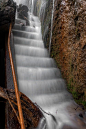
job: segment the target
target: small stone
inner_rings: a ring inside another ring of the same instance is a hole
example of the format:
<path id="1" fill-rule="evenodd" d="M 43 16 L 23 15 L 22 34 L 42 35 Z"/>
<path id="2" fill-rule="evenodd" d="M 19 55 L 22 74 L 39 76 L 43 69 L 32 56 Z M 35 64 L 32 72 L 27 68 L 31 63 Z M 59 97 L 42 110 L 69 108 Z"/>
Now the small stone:
<path id="1" fill-rule="evenodd" d="M 78 115 L 82 118 L 83 118 L 83 114 L 81 113 Z"/>

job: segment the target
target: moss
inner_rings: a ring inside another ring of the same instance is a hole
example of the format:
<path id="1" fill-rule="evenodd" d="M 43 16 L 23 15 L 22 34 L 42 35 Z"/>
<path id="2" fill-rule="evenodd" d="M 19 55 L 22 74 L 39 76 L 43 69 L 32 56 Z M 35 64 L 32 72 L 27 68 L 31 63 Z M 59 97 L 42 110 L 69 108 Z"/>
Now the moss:
<path id="1" fill-rule="evenodd" d="M 58 68 L 62 68 L 61 67 L 59 63 L 57 64 Z"/>
<path id="2" fill-rule="evenodd" d="M 69 91 L 70 93 L 72 89 L 71 85 L 71 82 L 70 81 L 67 85 L 67 87 Z"/>
<path id="3" fill-rule="evenodd" d="M 77 103 L 84 106 L 85 110 L 86 108 L 86 101 L 82 100 L 81 96 L 83 96 L 81 94 L 77 92 L 76 88 L 73 88 L 76 86 L 72 86 L 71 83 L 72 81 L 73 83 L 73 78 L 71 78 L 67 86 L 69 92 L 72 94 L 75 101 Z"/>
<path id="4" fill-rule="evenodd" d="M 86 101 L 82 101 L 83 106 L 86 108 Z"/>
<path id="5" fill-rule="evenodd" d="M 79 96 L 79 95 L 76 91 L 72 91 L 72 96 L 73 94 L 74 99 L 78 100 Z"/>
<path id="6" fill-rule="evenodd" d="M 75 33 L 77 36 L 78 29 L 79 28 L 76 28 Z"/>
<path id="7" fill-rule="evenodd" d="M 80 104 L 78 105 L 83 105 L 86 110 L 86 101 L 81 100 L 83 99 L 76 100 L 75 98 L 76 103 Z"/>

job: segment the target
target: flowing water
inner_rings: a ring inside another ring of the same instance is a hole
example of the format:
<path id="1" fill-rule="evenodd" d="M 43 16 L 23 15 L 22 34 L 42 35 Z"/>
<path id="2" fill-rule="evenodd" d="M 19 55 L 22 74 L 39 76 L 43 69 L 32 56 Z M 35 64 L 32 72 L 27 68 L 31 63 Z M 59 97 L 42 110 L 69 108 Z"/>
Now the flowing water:
<path id="1" fill-rule="evenodd" d="M 54 9 L 54 4 L 55 0 L 53 0 L 53 6 L 52 10 L 51 23 L 51 30 L 50 37 L 49 50 L 49 55 L 51 50 L 51 45 L 52 33 L 53 25 L 53 21 Z"/>
<path id="2" fill-rule="evenodd" d="M 31 9 L 32 7 L 31 13 L 33 13 L 33 8 L 34 4 L 33 6 L 33 0 L 32 1 L 32 5 Z"/>
<path id="3" fill-rule="evenodd" d="M 51 57 L 50 59 L 48 49 L 44 48 L 44 44 L 42 39 L 41 28 L 41 24 L 39 18 L 33 15 L 32 11 L 28 13 L 28 14 L 30 18 L 30 26 L 22 26 L 17 22 L 23 22 L 22 20 L 17 18 L 14 27 L 12 31 L 13 33 L 13 37 L 15 50 L 15 54 L 17 70 L 18 78 L 19 90 L 32 100 L 35 104 L 36 103 L 44 115 L 44 117 L 40 122 L 39 127 L 38 125 L 37 129 L 86 129 L 86 119 L 85 121 L 86 116 L 85 112 L 82 109 L 82 108 L 77 105 L 74 101 L 71 94 L 67 91 L 66 84 L 64 80 L 65 79 L 62 79 L 60 71 L 57 67 L 55 61 Z M 52 24 L 53 22 L 53 14 L 54 6 L 53 4 L 52 17 Z M 84 117 L 80 117 L 80 114 L 84 115 L 82 116 Z"/>

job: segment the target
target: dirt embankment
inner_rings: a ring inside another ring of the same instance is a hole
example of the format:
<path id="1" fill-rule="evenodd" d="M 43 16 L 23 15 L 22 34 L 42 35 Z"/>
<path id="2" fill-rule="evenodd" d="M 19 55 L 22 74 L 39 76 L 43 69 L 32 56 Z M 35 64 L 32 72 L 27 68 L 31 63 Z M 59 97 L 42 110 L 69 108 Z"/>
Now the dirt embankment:
<path id="1" fill-rule="evenodd" d="M 86 0 L 57 0 L 55 1 L 54 20 L 52 41 L 51 52 L 51 57 L 53 57 L 56 61 L 58 65 L 58 66 L 61 70 L 63 77 L 66 79 L 69 91 L 73 94 L 73 96 L 78 103 L 83 105 L 86 106 Z"/>

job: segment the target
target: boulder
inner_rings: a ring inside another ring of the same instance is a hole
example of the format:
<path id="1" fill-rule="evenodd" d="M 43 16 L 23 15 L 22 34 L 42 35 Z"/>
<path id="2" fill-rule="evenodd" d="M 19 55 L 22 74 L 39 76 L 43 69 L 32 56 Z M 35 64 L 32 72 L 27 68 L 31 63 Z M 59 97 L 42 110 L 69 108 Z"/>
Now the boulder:
<path id="1" fill-rule="evenodd" d="M 17 8 L 18 13 L 18 17 L 26 21 L 26 25 L 29 25 L 28 14 L 28 7 L 25 5 L 20 4 Z"/>
<path id="2" fill-rule="evenodd" d="M 4 1 L 0 2 L 0 30 L 2 28 L 3 30 L 3 27 L 11 23 L 14 23 L 15 19 L 16 5 L 15 1 L 14 3 L 13 0 L 4 0 L 6 1 L 2 0 Z"/>

